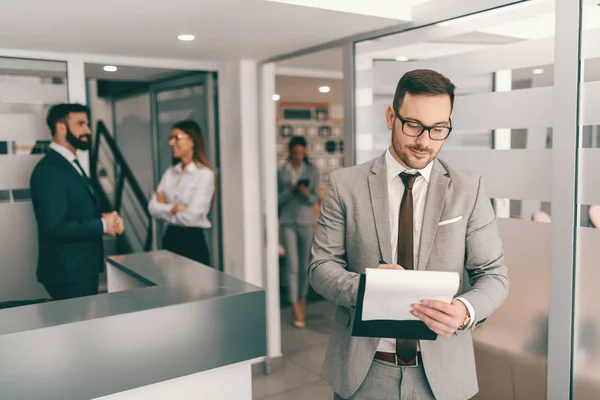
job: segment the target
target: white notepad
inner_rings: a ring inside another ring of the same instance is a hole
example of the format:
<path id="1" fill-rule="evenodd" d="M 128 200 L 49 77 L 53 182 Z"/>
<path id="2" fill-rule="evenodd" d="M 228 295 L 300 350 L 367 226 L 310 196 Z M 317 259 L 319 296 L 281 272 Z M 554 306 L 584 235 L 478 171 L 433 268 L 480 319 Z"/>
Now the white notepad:
<path id="1" fill-rule="evenodd" d="M 424 300 L 437 300 L 450 303 L 459 290 L 459 274 L 455 272 L 423 271 L 407 270 L 394 270 L 367 268 L 366 273 L 366 284 L 363 302 L 362 321 L 377 320 L 419 320 L 411 314 L 413 304 L 419 303 Z"/>

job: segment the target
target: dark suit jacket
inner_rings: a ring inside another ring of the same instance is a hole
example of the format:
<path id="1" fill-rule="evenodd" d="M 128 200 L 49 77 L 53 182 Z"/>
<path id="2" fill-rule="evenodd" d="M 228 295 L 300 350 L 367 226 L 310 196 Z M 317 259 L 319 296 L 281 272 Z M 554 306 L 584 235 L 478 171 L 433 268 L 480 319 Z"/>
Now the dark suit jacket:
<path id="1" fill-rule="evenodd" d="M 38 228 L 39 253 L 37 271 L 37 280 L 44 284 L 68 284 L 86 281 L 94 278 L 103 268 L 103 230 L 100 207 L 87 179 L 81 176 L 63 156 L 53 150 L 49 150 L 46 155 L 36 166 L 31 177 L 30 186 L 34 210 Z"/>

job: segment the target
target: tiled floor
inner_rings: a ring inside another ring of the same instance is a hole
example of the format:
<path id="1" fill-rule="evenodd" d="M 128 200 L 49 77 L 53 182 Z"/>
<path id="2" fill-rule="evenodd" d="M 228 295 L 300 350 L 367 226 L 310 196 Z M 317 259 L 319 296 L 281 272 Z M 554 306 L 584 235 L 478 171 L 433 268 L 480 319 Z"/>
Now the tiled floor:
<path id="1" fill-rule="evenodd" d="M 253 400 L 331 400 L 333 396 L 331 389 L 320 377 L 320 373 L 323 362 L 333 320 L 334 306 L 325 300 L 307 304 L 307 327 L 303 329 L 298 329 L 292 326 L 293 315 L 291 308 L 282 309 L 282 350 L 284 357 L 281 365 L 274 368 L 272 374 L 268 376 L 258 376 L 253 379 Z"/>

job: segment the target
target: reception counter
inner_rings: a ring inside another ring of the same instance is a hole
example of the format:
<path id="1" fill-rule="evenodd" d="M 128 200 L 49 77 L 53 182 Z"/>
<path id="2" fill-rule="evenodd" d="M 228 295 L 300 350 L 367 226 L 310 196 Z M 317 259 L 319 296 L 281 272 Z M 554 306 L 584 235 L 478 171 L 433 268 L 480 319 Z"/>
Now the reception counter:
<path id="1" fill-rule="evenodd" d="M 251 399 L 251 381 L 250 360 L 266 355 L 265 293 L 262 289 L 192 261 L 165 251 L 110 257 L 107 262 L 108 294 L 21 307 L 0 311 L 0 400 L 23 399 L 68 400 L 83 399 L 163 399 L 167 398 L 220 399 Z"/>

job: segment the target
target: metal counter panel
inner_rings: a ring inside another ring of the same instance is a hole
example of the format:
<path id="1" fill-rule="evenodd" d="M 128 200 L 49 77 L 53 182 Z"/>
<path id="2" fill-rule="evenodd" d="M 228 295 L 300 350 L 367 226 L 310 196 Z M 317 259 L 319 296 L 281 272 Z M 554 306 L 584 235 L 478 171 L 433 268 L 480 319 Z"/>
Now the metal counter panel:
<path id="1" fill-rule="evenodd" d="M 265 292 L 259 288 L 209 268 L 166 252 L 140 254 L 118 258 L 112 262 L 131 274 L 137 274 L 157 286 L 0 311 L 0 398 L 8 400 L 33 399 L 63 400 L 95 398 L 259 357 L 266 355 Z"/>

